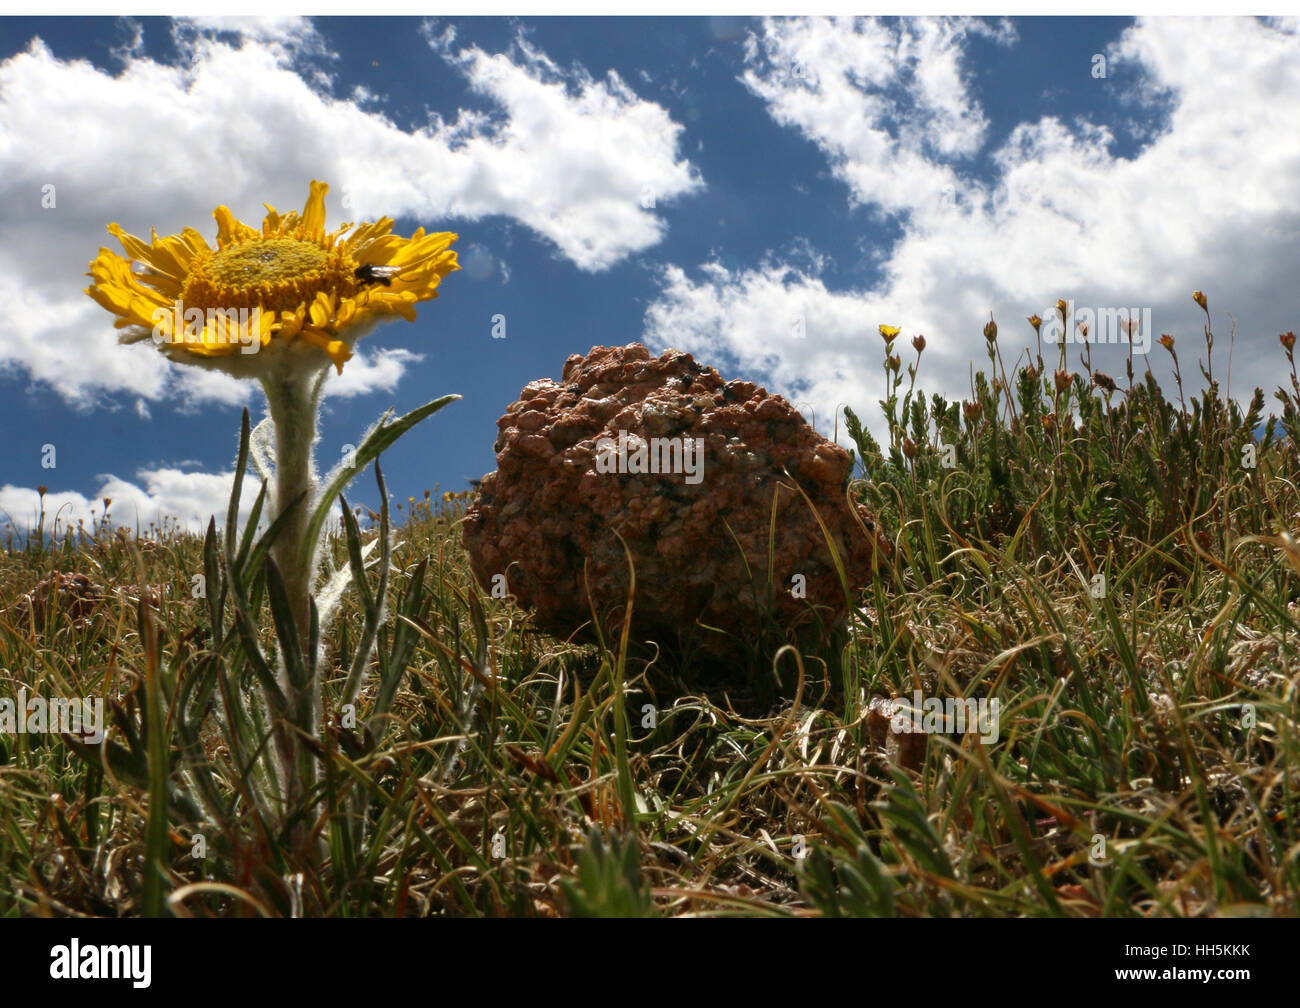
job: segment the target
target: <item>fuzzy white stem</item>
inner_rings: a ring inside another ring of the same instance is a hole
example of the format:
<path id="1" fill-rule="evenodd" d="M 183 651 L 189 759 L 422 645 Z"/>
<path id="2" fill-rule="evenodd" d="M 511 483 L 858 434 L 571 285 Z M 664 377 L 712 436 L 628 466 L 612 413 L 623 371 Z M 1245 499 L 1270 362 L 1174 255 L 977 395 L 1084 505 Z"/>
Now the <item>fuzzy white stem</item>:
<path id="1" fill-rule="evenodd" d="M 319 544 L 305 544 L 315 500 L 317 479 L 313 459 L 322 372 L 287 369 L 262 379 L 275 438 L 275 468 L 271 491 L 271 514 L 274 520 L 288 509 L 289 516 L 271 548 L 271 556 L 282 577 L 306 665 L 310 660 L 310 600 L 315 578 Z M 311 738 L 318 735 L 320 700 L 319 678 L 314 676 L 308 684 L 292 683 L 283 653 L 278 664 L 279 681 L 291 708 L 281 713 Z M 286 809 L 291 808 L 311 784 L 315 766 L 290 730 L 280 734 L 280 764 L 284 776 Z"/>
<path id="2" fill-rule="evenodd" d="M 316 489 L 316 474 L 313 462 L 313 447 L 316 435 L 316 404 L 312 395 L 311 375 L 290 375 L 278 380 L 268 380 L 264 383 L 275 437 L 275 469 L 271 497 L 271 514 L 277 518 L 290 506 L 291 514 L 272 547 L 271 554 L 283 578 L 301 640 L 306 645 L 309 622 L 308 596 L 311 590 L 315 551 L 310 552 L 313 562 L 303 563 L 303 547 Z"/>

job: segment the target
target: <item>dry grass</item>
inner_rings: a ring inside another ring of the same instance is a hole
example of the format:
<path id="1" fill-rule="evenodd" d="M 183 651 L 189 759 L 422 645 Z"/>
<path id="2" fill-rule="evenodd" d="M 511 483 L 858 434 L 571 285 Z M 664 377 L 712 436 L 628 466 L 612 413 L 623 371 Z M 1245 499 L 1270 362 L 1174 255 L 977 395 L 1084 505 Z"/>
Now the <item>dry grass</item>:
<path id="1" fill-rule="evenodd" d="M 1087 368 L 1059 383 L 1039 358 L 1006 373 L 993 333 L 989 380 L 978 374 L 966 407 L 906 393 L 888 363 L 890 445 L 880 446 L 849 416 L 866 480 L 857 486 L 894 542 L 894 558 L 859 600 L 839 667 L 829 669 L 787 651 L 767 657 L 799 684 L 797 696 L 765 706 L 759 689 L 708 685 L 698 669 L 647 666 L 618 649 L 577 648 L 530 631 L 525 615 L 475 587 L 455 527 L 465 501 L 434 496 L 408 509 L 391 556 L 390 601 L 358 706 L 358 727 L 334 729 L 317 749 L 324 776 L 303 842 L 270 827 L 259 810 L 247 733 L 221 712 L 254 702 L 256 684 L 230 610 L 190 596 L 192 580 L 218 553 L 200 537 L 158 531 L 149 548 L 100 528 L 70 540 L 12 543 L 0 556 L 0 695 L 108 696 L 113 715 L 106 748 L 76 751 L 56 736 L 0 737 L 0 911 L 6 914 L 535 915 L 1195 915 L 1300 913 L 1297 697 L 1300 572 L 1296 386 L 1280 391 L 1281 421 L 1257 439 L 1263 395 L 1244 414 L 1213 386 L 1185 408 L 1167 403 L 1151 379 L 1113 392 Z M 999 738 L 933 734 L 915 760 L 873 722 L 868 700 L 919 690 L 927 696 L 999 698 Z M 53 570 L 82 573 L 104 590 L 90 618 L 25 619 L 22 597 Z M 326 637 L 325 694 L 331 723 L 368 611 L 355 597 Z M 246 568 L 260 644 L 276 647 L 275 622 L 254 563 Z M 1256 445 L 1256 467 L 1240 465 L 1245 444 Z M 338 537 L 334 558 L 347 563 L 347 539 Z"/>

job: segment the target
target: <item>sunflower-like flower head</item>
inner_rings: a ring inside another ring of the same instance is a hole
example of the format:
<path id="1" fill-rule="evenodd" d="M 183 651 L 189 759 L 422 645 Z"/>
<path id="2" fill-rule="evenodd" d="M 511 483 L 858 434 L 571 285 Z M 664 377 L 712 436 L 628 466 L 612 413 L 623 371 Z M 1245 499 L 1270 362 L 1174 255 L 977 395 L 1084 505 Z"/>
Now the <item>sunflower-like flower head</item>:
<path id="1" fill-rule="evenodd" d="M 114 315 L 124 343 L 150 339 L 174 361 L 218 368 L 238 376 L 263 376 L 279 363 L 297 359 L 311 367 L 328 359 L 341 372 L 357 339 L 385 317 L 396 315 L 414 321 L 416 304 L 436 297 L 441 278 L 459 268 L 456 253 L 448 248 L 459 236 L 448 232 L 426 234 L 421 227 L 409 239 L 392 234 L 393 218 L 325 231 L 325 184 L 312 180 L 304 212 L 279 213 L 269 205 L 260 231 L 238 220 L 225 205 L 213 211 L 218 230 L 215 249 L 193 227 L 162 239 L 154 231 L 148 243 L 111 224 L 107 228 L 121 243 L 127 256 L 101 247 L 88 272 L 94 283 L 85 292 Z"/>

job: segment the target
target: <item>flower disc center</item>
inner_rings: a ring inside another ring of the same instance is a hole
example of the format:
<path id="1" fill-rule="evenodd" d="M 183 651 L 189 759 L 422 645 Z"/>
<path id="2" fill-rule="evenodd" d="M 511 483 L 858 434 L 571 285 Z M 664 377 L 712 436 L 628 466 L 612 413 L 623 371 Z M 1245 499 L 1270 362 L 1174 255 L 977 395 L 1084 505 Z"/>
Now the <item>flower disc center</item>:
<path id="1" fill-rule="evenodd" d="M 293 280 L 318 271 L 328 263 L 329 253 L 316 243 L 288 238 L 274 238 L 239 245 L 216 252 L 208 264 L 207 272 L 214 282 L 233 287 L 253 287 Z"/>
<path id="2" fill-rule="evenodd" d="M 221 249 L 195 262 L 187 279 L 182 297 L 187 308 L 260 308 L 266 311 L 291 312 L 311 302 L 320 291 L 349 297 L 355 290 L 356 283 L 340 249 L 327 248 L 316 242 L 286 237 L 258 238 Z"/>

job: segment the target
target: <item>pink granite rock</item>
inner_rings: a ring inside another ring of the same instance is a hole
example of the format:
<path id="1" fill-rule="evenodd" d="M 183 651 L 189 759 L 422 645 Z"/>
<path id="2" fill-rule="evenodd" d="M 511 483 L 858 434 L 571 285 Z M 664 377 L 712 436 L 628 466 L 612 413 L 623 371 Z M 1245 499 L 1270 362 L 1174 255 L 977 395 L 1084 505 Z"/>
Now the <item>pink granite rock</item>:
<path id="1" fill-rule="evenodd" d="M 598 347 L 567 359 L 559 384 L 546 378 L 529 383 L 498 423 L 497 471 L 486 476 L 466 515 L 463 534 L 475 576 L 485 589 L 502 586 L 532 613 L 538 628 L 561 637 L 591 640 L 592 602 L 609 641 L 615 642 L 624 617 L 629 581 L 622 536 L 635 566 L 636 585 L 631 636 L 638 643 L 652 641 L 670 653 L 705 657 L 725 672 L 743 663 L 747 645 L 774 640 L 770 631 L 808 647 L 821 643 L 847 620 L 848 602 L 825 540 L 833 540 L 855 599 L 886 545 L 863 507 L 850 508 L 846 491 L 852 461 L 845 450 L 817 434 L 785 399 L 744 380 L 727 381 L 683 352 L 671 350 L 656 358 L 636 343 L 623 347 Z M 769 583 L 769 548 L 775 506 L 775 530 Z"/>

